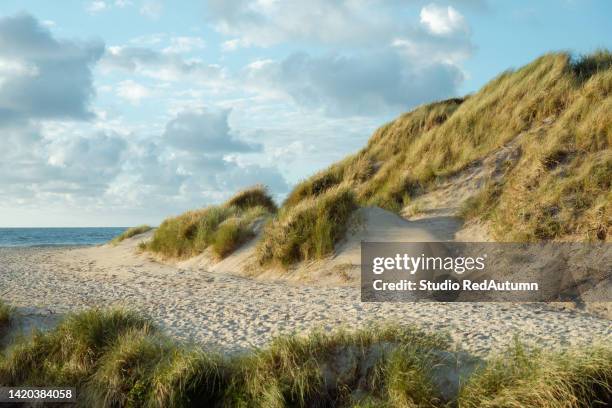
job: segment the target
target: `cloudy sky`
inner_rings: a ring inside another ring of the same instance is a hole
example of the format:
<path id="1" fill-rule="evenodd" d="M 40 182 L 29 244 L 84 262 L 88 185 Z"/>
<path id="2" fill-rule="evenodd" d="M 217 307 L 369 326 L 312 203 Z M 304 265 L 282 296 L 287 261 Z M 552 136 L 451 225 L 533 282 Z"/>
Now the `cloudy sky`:
<path id="1" fill-rule="evenodd" d="M 234 191 L 257 182 L 267 184 L 279 200 L 298 180 L 362 147 L 376 127 L 419 104 L 472 92 L 503 70 L 519 66 L 550 50 L 570 50 L 580 55 L 600 47 L 612 48 L 612 1 L 528 1 L 310 0 L 215 0 L 203 1 L 121 0 L 1 1 L 0 11 L 0 226 L 123 226 L 144 223 L 156 224 L 168 215 L 223 200 Z"/>

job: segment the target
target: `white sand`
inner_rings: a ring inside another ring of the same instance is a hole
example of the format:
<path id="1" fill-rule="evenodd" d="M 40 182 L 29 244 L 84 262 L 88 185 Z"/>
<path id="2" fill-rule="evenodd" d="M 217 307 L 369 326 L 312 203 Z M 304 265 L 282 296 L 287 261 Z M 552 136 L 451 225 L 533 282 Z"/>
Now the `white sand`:
<path id="1" fill-rule="evenodd" d="M 238 351 L 254 346 L 263 346 L 273 337 L 281 333 L 304 332 L 316 327 L 331 329 L 341 326 L 353 328 L 386 321 L 419 326 L 427 330 L 446 330 L 458 344 L 467 350 L 481 355 L 508 345 L 515 334 L 527 341 L 545 347 L 555 347 L 612 340 L 611 321 L 574 310 L 558 310 L 548 305 L 476 303 L 406 303 L 366 304 L 360 302 L 359 291 L 356 287 L 320 287 L 251 279 L 226 274 L 206 272 L 196 267 L 162 265 L 133 252 L 138 239 L 133 239 L 117 247 L 108 246 L 76 249 L 39 248 L 21 249 L 0 248 L 0 298 L 15 306 L 27 308 L 31 327 L 32 314 L 40 313 L 46 323 L 52 320 L 49 316 L 93 307 L 119 305 L 146 313 L 175 337 L 196 342 L 225 351 Z"/>

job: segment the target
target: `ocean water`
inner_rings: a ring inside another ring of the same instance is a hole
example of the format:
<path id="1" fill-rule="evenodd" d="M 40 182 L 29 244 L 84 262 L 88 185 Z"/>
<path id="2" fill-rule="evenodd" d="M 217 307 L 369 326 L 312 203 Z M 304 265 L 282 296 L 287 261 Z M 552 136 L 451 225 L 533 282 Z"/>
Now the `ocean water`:
<path id="1" fill-rule="evenodd" d="M 127 228 L 123 227 L 95 228 L 0 228 L 0 247 L 23 247 L 46 246 L 69 246 L 94 245 L 104 243 L 123 232 Z"/>

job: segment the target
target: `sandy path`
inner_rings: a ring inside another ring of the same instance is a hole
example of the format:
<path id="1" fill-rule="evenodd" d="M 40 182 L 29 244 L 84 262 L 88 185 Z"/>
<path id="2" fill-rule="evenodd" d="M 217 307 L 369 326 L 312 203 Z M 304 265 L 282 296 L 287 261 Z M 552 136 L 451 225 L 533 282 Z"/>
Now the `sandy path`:
<path id="1" fill-rule="evenodd" d="M 392 321 L 417 325 L 427 330 L 447 330 L 455 341 L 467 350 L 481 355 L 508 345 L 515 333 L 527 341 L 546 347 L 554 347 L 612 340 L 610 321 L 577 311 L 560 311 L 544 305 L 440 303 L 396 304 L 365 304 L 360 302 L 358 289 L 351 287 L 329 288 L 260 281 L 157 264 L 129 253 L 127 249 L 112 258 L 102 248 L 82 249 L 16 249 L 0 248 L 0 298 L 16 306 L 44 308 L 53 313 L 62 313 L 97 306 L 123 305 L 146 313 L 177 338 L 194 341 L 226 351 L 236 351 L 255 346 L 261 346 L 280 333 L 300 332 L 316 327 L 334 328 L 338 326 L 357 327 L 370 322 Z"/>

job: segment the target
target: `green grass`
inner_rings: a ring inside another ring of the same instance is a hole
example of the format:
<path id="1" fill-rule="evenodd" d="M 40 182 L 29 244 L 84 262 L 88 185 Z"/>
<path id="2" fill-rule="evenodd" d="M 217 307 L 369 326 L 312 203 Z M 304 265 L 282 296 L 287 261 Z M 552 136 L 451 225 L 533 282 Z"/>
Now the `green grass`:
<path id="1" fill-rule="evenodd" d="M 77 388 L 78 405 L 85 407 L 348 407 L 502 407 L 604 407 L 598 401 L 609 401 L 612 396 L 612 349 L 608 346 L 595 346 L 552 353 L 526 349 L 518 343 L 504 353 L 485 362 L 474 360 L 476 371 L 468 371 L 450 394 L 443 390 L 443 377 L 437 377 L 442 367 L 452 368 L 459 357 L 446 335 L 426 333 L 414 328 L 395 326 L 374 326 L 353 331 L 339 330 L 332 332 L 315 331 L 306 336 L 286 336 L 275 339 L 267 347 L 228 357 L 173 342 L 146 319 L 124 310 L 92 310 L 70 316 L 55 329 L 20 339 L 3 351 L 0 361 L 0 383 L 9 386 L 72 386 Z"/>
<path id="2" fill-rule="evenodd" d="M 5 304 L 4 302 L 0 301 L 0 338 L 4 335 L 10 326 L 13 317 L 14 311 L 12 307 Z"/>
<path id="3" fill-rule="evenodd" d="M 116 245 L 124 240 L 149 231 L 153 228 L 148 225 L 140 225 L 140 226 L 128 228 L 128 229 L 116 237 L 111 240 L 111 244 Z"/>
<path id="4" fill-rule="evenodd" d="M 209 247 L 217 257 L 223 258 L 230 254 L 246 242 L 255 236 L 255 228 L 259 222 L 270 217 L 277 208 L 263 186 L 256 186 L 238 193 L 223 204 L 216 206 L 210 206 L 199 210 L 189 211 L 179 216 L 167 219 L 157 228 L 151 240 L 140 247 L 168 258 L 187 258 L 201 253 Z"/>
<path id="5" fill-rule="evenodd" d="M 277 211 L 277 207 L 274 201 L 269 195 L 264 185 L 256 185 L 237 193 L 226 202 L 226 206 L 233 206 L 243 210 L 255 207 L 262 207 L 272 214 Z"/>
<path id="6" fill-rule="evenodd" d="M 566 53 L 547 54 L 518 70 L 504 72 L 477 92 L 462 99 L 452 99 L 421 106 L 378 129 L 363 149 L 298 184 L 285 200 L 280 212 L 288 220 L 293 208 L 301 210 L 300 203 L 323 200 L 327 192 L 342 185 L 354 191 L 357 204 L 363 206 L 374 205 L 399 212 L 417 196 L 435 187 L 437 183 L 459 172 L 515 139 L 519 153 L 518 163 L 506 169 L 502 180 L 465 204 L 463 214 L 467 218 L 483 219 L 491 224 L 494 238 L 503 241 L 534 241 L 548 239 L 609 240 L 612 167 L 612 53 L 603 50 L 577 59 Z M 264 238 L 271 244 L 266 253 L 281 252 L 282 242 L 274 237 L 278 229 L 267 229 Z M 304 256 L 293 256 L 292 260 L 301 260 Z"/>
<path id="7" fill-rule="evenodd" d="M 265 228 L 262 240 L 258 243 L 257 256 L 260 264 L 277 264 L 285 266 L 301 260 L 319 259 L 331 254 L 336 243 L 345 235 L 347 223 L 357 206 L 355 196 L 350 186 L 339 186 L 328 190 L 319 197 L 303 200 L 297 205 L 290 207 L 285 207 Z"/>
<path id="8" fill-rule="evenodd" d="M 519 342 L 504 354 L 494 359 L 479 371 L 474 374 L 461 390 L 459 401 L 461 407 L 472 408 L 513 408 L 530 407 L 553 408 L 561 407 L 576 408 L 590 408 L 610 406 L 612 402 L 612 347 L 594 346 L 579 350 L 573 350 L 557 353 L 548 353 L 526 350 Z"/>

